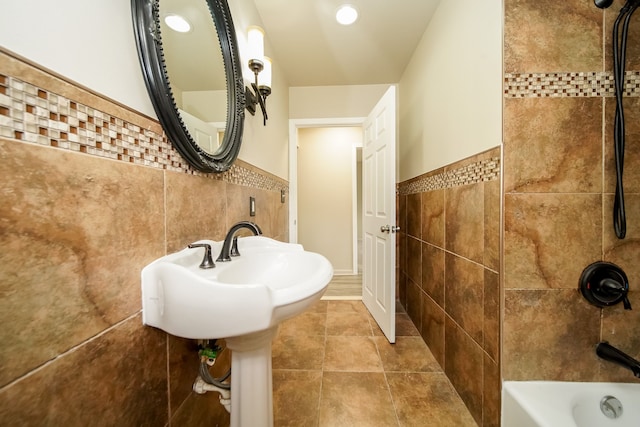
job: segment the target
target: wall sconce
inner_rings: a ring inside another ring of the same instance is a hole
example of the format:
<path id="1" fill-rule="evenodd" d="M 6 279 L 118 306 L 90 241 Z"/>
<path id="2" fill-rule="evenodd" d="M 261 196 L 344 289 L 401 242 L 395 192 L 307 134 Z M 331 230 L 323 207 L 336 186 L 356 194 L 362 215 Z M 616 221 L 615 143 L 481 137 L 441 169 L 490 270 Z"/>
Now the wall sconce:
<path id="1" fill-rule="evenodd" d="M 272 74 L 272 63 L 270 58 L 264 56 L 264 33 L 262 29 L 254 26 L 249 28 L 248 33 L 248 38 L 249 58 L 248 64 L 249 68 L 254 74 L 255 81 L 251 83 L 252 89 L 248 87 L 245 88 L 246 108 L 252 115 L 255 115 L 256 109 L 256 105 L 259 105 L 263 116 L 263 123 L 266 127 L 266 122 L 268 118 L 266 107 L 266 98 L 271 94 Z M 259 84 L 258 75 L 261 73 L 261 84 Z"/>

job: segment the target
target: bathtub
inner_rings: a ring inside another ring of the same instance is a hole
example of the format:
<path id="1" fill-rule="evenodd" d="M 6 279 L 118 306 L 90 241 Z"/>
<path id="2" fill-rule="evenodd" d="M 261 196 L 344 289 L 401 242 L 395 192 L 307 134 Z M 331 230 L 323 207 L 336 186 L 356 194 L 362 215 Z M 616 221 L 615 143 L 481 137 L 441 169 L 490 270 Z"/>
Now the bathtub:
<path id="1" fill-rule="evenodd" d="M 620 383 L 600 383 L 525 381 L 507 381 L 503 383 L 502 416 L 502 427 L 640 427 L 640 384 Z M 622 413 L 617 419 L 612 419 L 605 416 L 601 409 L 601 401 L 606 396 L 614 396 L 622 405 Z"/>

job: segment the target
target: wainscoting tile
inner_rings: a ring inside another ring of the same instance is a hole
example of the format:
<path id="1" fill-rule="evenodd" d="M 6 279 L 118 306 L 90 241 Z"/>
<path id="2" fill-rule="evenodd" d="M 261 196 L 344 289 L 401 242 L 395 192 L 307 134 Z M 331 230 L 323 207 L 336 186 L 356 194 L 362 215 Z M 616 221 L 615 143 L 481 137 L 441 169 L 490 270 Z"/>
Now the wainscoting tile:
<path id="1" fill-rule="evenodd" d="M 483 353 L 481 348 L 453 321 L 447 316 L 445 325 L 445 349 L 446 353 L 445 360 L 445 371 L 448 377 L 476 421 L 480 426 L 482 423 L 482 407 L 483 377 L 480 373 L 483 368 Z"/>
<path id="2" fill-rule="evenodd" d="M 494 361 L 498 361 L 500 344 L 499 340 L 500 334 L 500 286 L 499 275 L 485 268 L 484 273 L 484 300 L 483 348 Z"/>
<path id="3" fill-rule="evenodd" d="M 500 427 L 501 403 L 501 380 L 499 364 L 490 358 L 485 353 L 484 358 L 483 379 L 483 427 Z"/>
<path id="4" fill-rule="evenodd" d="M 201 239 L 223 240 L 228 229 L 225 223 L 226 209 L 226 183 L 207 176 L 192 176 L 176 172 L 166 172 L 166 214 L 167 252 L 171 253 L 185 248 L 188 244 Z"/>
<path id="5" fill-rule="evenodd" d="M 407 303 L 405 307 L 407 313 L 414 323 L 417 329 L 421 330 L 422 302 L 422 296 L 424 294 L 419 286 L 409 279 L 407 282 Z"/>
<path id="6" fill-rule="evenodd" d="M 444 306 L 445 286 L 445 251 L 439 248 L 423 242 L 422 247 L 422 280 L 421 282 L 423 290 L 437 303 L 441 306 Z"/>
<path id="7" fill-rule="evenodd" d="M 410 280 L 414 282 L 417 286 L 421 287 L 422 275 L 422 261 L 421 254 L 422 246 L 421 241 L 413 237 L 409 237 L 407 244 L 407 254 L 408 258 L 407 267 L 407 272 Z"/>
<path id="8" fill-rule="evenodd" d="M 484 312 L 483 303 L 484 281 L 484 270 L 482 266 L 471 262 L 463 258 L 447 253 L 446 258 L 446 273 L 445 310 L 475 341 L 481 345 L 483 341 L 483 324 Z"/>
<path id="9" fill-rule="evenodd" d="M 423 303 L 422 324 L 421 335 L 433 355 L 443 369 L 445 365 L 445 311 L 438 305 L 427 295 L 423 293 Z"/>
<path id="10" fill-rule="evenodd" d="M 485 266 L 495 271 L 500 271 L 500 239 L 501 235 L 500 231 L 501 223 L 501 197 L 500 180 L 492 180 L 484 183 L 484 251 L 483 262 Z"/>
<path id="11" fill-rule="evenodd" d="M 406 212 L 407 224 L 406 233 L 410 236 L 420 239 L 422 238 L 422 205 L 421 192 L 407 195 L 407 214 Z"/>
<path id="12" fill-rule="evenodd" d="M 445 228 L 446 249 L 477 262 L 482 263 L 484 255 L 484 183 L 477 183 L 447 189 L 445 195 L 445 207 L 446 211 Z"/>
<path id="13" fill-rule="evenodd" d="M 202 395 L 191 393 L 181 406 L 174 412 L 171 421 L 172 426 L 188 427 L 197 426 L 211 426 L 214 421 L 216 427 L 221 426 L 228 426 L 230 423 L 230 415 L 220 402 L 218 393 L 210 392 Z"/>
<path id="14" fill-rule="evenodd" d="M 444 200 L 445 190 L 440 189 L 426 192 L 422 194 L 422 239 L 427 242 L 439 247 L 444 248 L 445 219 L 444 212 Z"/>
<path id="15" fill-rule="evenodd" d="M 0 350 L 0 384 L 5 384 L 139 310 L 141 305 L 139 271 L 147 263 L 164 254 L 163 234 L 157 232 L 164 229 L 162 215 L 138 215 L 140 209 L 150 212 L 163 212 L 162 171 L 100 160 L 89 156 L 15 142 L 0 140 L 0 175 L 3 180 L 3 190 L 0 194 L 0 233 L 1 239 L 0 264 L 3 268 L 0 274 L 0 321 L 4 326 L 0 335 L 3 344 Z M 139 189 L 157 189 L 144 192 Z"/>
<path id="16" fill-rule="evenodd" d="M 143 326 L 140 316 L 135 316 L 102 335 L 86 342 L 74 351 L 70 352 L 18 382 L 4 389 L 0 394 L 0 425 L 28 425 L 79 426 L 94 425 L 98 419 L 102 425 L 166 425 L 168 421 L 167 403 L 166 334 L 156 329 Z M 131 373 L 140 371 L 140 377 Z M 33 355 L 34 346 L 28 354 Z"/>

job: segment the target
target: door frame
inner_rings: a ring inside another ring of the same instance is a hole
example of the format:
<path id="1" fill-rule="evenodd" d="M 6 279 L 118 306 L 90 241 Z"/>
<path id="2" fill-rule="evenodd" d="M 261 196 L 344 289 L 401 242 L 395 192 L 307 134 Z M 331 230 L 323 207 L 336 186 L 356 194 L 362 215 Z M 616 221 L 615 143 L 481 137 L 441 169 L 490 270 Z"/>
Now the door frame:
<path id="1" fill-rule="evenodd" d="M 305 119 L 289 119 L 289 243 L 298 243 L 297 222 L 298 214 L 297 203 L 298 199 L 297 194 L 298 184 L 297 163 L 298 129 L 302 128 L 331 127 L 362 127 L 367 117 L 350 117 L 346 118 L 327 118 Z M 357 194 L 356 187 L 358 178 L 354 172 L 352 181 L 354 214 L 352 219 L 353 223 L 353 231 L 352 242 L 353 274 L 358 274 L 357 255 L 358 248 L 357 233 L 357 216 L 356 200 Z M 356 168 L 356 148 L 354 147 L 352 151 L 353 155 L 352 162 L 352 166 L 355 173 Z M 359 145 L 362 146 L 362 140 Z"/>

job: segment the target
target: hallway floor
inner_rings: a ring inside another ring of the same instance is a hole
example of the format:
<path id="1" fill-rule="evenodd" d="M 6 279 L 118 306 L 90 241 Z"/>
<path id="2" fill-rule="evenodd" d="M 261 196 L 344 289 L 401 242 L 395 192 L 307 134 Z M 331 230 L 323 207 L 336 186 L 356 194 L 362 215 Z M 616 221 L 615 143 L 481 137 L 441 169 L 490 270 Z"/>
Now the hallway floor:
<path id="1" fill-rule="evenodd" d="M 358 299 L 362 296 L 362 274 L 356 275 L 334 275 L 327 288 L 322 298 L 323 300 Z"/>
<path id="2" fill-rule="evenodd" d="M 331 301 L 322 300 L 306 312 L 283 323 L 273 344 L 274 423 L 276 427 L 289 426 L 340 426 L 387 427 L 391 426 L 476 427 L 475 422 L 405 312 L 398 306 L 396 329 L 396 345 L 389 344 L 361 301 Z"/>

